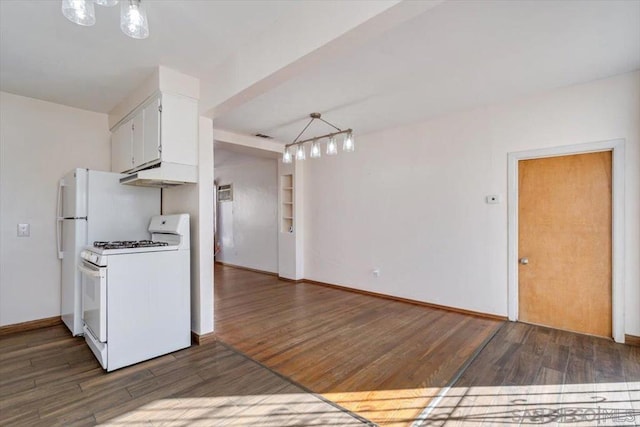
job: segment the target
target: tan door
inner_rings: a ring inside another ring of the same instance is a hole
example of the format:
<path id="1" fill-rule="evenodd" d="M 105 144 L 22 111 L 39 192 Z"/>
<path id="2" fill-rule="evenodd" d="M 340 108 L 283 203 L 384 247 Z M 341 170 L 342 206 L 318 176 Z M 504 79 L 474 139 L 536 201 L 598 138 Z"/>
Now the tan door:
<path id="1" fill-rule="evenodd" d="M 612 336 L 611 323 L 611 211 L 611 151 L 519 161 L 519 320 L 560 329 L 608 337 Z"/>

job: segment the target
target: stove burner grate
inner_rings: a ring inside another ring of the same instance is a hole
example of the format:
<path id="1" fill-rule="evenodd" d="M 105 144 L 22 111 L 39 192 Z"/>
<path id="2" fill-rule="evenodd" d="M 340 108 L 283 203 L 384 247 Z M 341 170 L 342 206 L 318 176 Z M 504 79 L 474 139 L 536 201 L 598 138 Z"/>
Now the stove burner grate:
<path id="1" fill-rule="evenodd" d="M 148 240 L 141 240 L 139 241 L 112 241 L 108 242 L 102 241 L 94 241 L 93 246 L 97 248 L 108 249 L 119 249 L 140 248 L 149 247 L 168 246 L 167 242 L 154 241 Z"/>

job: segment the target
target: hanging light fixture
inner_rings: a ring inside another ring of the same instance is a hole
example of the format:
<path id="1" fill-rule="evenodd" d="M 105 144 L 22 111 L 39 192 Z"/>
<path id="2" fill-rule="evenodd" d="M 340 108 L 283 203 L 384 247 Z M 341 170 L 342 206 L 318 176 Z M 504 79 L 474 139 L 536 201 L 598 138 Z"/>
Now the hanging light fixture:
<path id="1" fill-rule="evenodd" d="M 312 142 L 312 143 L 310 151 L 310 157 L 313 158 L 317 158 L 321 157 L 321 152 L 320 143 L 317 139 Z"/>
<path id="2" fill-rule="evenodd" d="M 292 155 L 289 149 L 290 148 L 285 148 L 283 155 L 283 160 L 282 158 L 283 163 L 288 164 L 292 163 Z"/>
<path id="3" fill-rule="evenodd" d="M 120 25 L 123 32 L 130 37 L 138 39 L 146 39 L 149 35 L 149 30 L 145 7 L 141 0 L 123 0 L 121 4 L 121 21 Z"/>
<path id="4" fill-rule="evenodd" d="M 118 4 L 118 0 L 94 0 L 95 3 L 101 6 L 110 7 L 114 6 Z"/>
<path id="5" fill-rule="evenodd" d="M 337 147 L 336 136 L 341 135 L 346 135 L 343 144 L 343 151 L 349 152 L 353 152 L 355 148 L 352 128 L 343 130 L 321 118 L 321 113 L 311 113 L 310 116 L 311 120 L 307 124 L 294 140 L 294 141 L 286 145 L 284 150 L 282 159 L 283 163 L 291 163 L 293 157 L 290 151 L 294 146 L 296 151 L 295 160 L 305 160 L 306 154 L 304 144 L 311 142 L 310 155 L 311 158 L 317 158 L 321 157 L 321 140 L 328 138 L 326 150 L 326 155 L 336 155 L 338 151 Z M 315 120 L 319 120 L 334 128 L 337 131 L 312 138 L 301 140 L 299 139 Z"/>
<path id="6" fill-rule="evenodd" d="M 94 25 L 96 21 L 95 14 L 95 10 L 93 0 L 62 0 L 62 13 L 70 21 L 83 26 L 90 26 Z"/>
<path id="7" fill-rule="evenodd" d="M 149 35 L 149 26 L 146 11 L 145 3 L 143 4 L 142 0 L 121 0 L 121 16 L 120 25 L 121 29 L 127 36 L 138 39 L 146 39 Z M 80 25 L 87 26 L 94 25 L 96 21 L 94 3 L 101 6 L 110 7 L 117 5 L 120 0 L 62 0 L 62 12 L 64 16 L 72 22 Z"/>
<path id="8" fill-rule="evenodd" d="M 304 145 L 298 145 L 296 151 L 296 160 L 305 160 L 306 156 L 305 148 Z"/>
<path id="9" fill-rule="evenodd" d="M 337 155 L 338 152 L 336 140 L 334 136 L 331 136 L 328 141 L 327 143 L 326 154 L 329 155 Z"/>
<path id="10" fill-rule="evenodd" d="M 351 152 L 355 151 L 355 144 L 352 132 L 348 132 L 345 136 L 343 143 L 343 151 L 347 152 Z"/>

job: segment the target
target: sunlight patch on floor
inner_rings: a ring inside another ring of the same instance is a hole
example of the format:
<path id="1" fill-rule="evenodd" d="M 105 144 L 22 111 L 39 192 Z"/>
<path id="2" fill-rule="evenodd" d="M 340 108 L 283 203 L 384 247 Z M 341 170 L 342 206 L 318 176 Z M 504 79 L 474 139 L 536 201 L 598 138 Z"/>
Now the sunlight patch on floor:
<path id="1" fill-rule="evenodd" d="M 420 425 L 427 426 L 532 425 L 537 425 L 606 426 L 632 426 L 640 424 L 640 382 L 621 383 L 598 383 L 551 385 L 465 387 L 451 388 L 445 396 Z"/>
<path id="2" fill-rule="evenodd" d="M 385 426 L 403 426 L 410 425 L 435 396 L 440 392 L 440 388 L 433 387 L 429 388 L 394 389 L 327 393 L 321 394 L 326 398 L 378 424 Z"/>
<path id="3" fill-rule="evenodd" d="M 203 397 L 162 399 L 154 401 L 101 424 L 103 426 L 168 426 L 172 427 L 193 426 L 284 426 L 288 425 L 305 426 L 353 426 L 364 425 L 361 421 L 309 393 L 290 393 L 286 394 Z"/>

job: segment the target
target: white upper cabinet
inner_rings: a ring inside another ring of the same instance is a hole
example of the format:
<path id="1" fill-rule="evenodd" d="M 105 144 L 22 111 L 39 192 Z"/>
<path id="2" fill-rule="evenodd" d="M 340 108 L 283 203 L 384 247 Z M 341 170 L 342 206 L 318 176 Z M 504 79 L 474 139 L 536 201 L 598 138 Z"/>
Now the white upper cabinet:
<path id="1" fill-rule="evenodd" d="M 132 119 L 132 166 L 134 168 L 143 164 L 144 154 L 144 116 L 143 112 L 135 115 Z"/>
<path id="2" fill-rule="evenodd" d="M 154 99 L 143 108 L 144 123 L 143 152 L 142 164 L 151 162 L 160 159 L 160 120 L 161 116 L 160 107 L 160 98 Z"/>
<path id="3" fill-rule="evenodd" d="M 120 125 L 112 134 L 111 169 L 113 171 L 121 172 L 132 168 L 133 163 L 132 150 L 132 121 L 129 120 Z"/>
<path id="4" fill-rule="evenodd" d="M 198 105 L 197 101 L 187 97 L 176 95 L 162 94 L 162 114 L 161 131 L 162 161 L 197 166 L 198 150 Z"/>
<path id="5" fill-rule="evenodd" d="M 163 93 L 152 97 L 134 110 L 112 131 L 112 172 L 130 172 L 152 166 L 160 162 L 174 163 L 193 166 L 197 165 L 198 115 L 198 108 L 197 101 L 184 96 Z"/>

